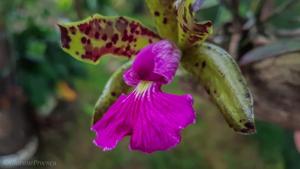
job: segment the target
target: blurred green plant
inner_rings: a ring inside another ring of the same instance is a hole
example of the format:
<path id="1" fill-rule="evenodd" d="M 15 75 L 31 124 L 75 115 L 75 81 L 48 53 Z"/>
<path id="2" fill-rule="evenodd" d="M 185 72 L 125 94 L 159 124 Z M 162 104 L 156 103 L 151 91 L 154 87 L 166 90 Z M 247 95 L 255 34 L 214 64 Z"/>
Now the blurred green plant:
<path id="1" fill-rule="evenodd" d="M 73 84 L 74 79 L 85 75 L 85 68 L 79 63 L 70 58 L 66 57 L 66 54 L 59 49 L 58 44 L 56 40 L 59 35 L 57 29 L 53 27 L 55 23 L 55 19 L 59 13 L 72 10 L 72 1 L 68 0 L 55 2 L 47 1 L 42 2 L 35 0 L 26 1 L 13 0 L 9 1 L 0 1 L 1 6 L 0 11 L 2 15 L 1 18 L 5 28 L 5 35 L 10 41 L 11 48 L 9 49 L 15 63 L 11 66 L 16 75 L 16 79 L 23 89 L 30 105 L 38 109 L 48 104 L 47 102 L 53 102 L 59 96 L 64 96 L 69 97 L 70 100 L 75 95 L 71 96 L 70 92 L 74 92 L 69 86 Z M 74 16 L 75 12 L 70 12 L 70 16 Z M 61 92 L 69 92 L 70 95 L 64 94 Z M 51 5 L 51 9 L 47 7 Z"/>
<path id="2" fill-rule="evenodd" d="M 46 103 L 47 99 L 52 95 L 56 95 L 57 88 L 57 84 L 62 81 L 72 84 L 72 81 L 77 77 L 84 76 L 85 72 L 81 64 L 66 56 L 66 54 L 60 50 L 57 44 L 54 40 L 53 36 L 57 35 L 55 31 L 51 28 L 44 28 L 36 25 L 33 21 L 29 21 L 28 24 L 24 30 L 13 35 L 13 39 L 17 64 L 17 78 L 26 93 L 31 104 L 35 107 L 39 107 Z"/>

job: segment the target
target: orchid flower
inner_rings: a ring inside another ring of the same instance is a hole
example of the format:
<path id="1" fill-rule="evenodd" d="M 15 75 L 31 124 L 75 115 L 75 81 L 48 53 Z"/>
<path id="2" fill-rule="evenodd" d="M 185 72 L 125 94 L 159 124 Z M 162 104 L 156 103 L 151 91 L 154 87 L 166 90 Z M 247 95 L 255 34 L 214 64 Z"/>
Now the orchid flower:
<path id="1" fill-rule="evenodd" d="M 180 133 L 182 129 L 195 122 L 195 112 L 193 108 L 193 100 L 191 95 L 177 95 L 165 93 L 161 90 L 162 86 L 171 82 L 180 63 L 193 77 L 199 80 L 220 110 L 228 124 L 236 131 L 243 134 L 250 134 L 255 132 L 252 97 L 244 79 L 235 61 L 227 52 L 215 45 L 204 42 L 212 32 L 212 23 L 208 21 L 199 23 L 194 20 L 195 13 L 199 10 L 203 0 L 145 0 L 154 18 L 158 34 L 145 26 L 141 22 L 125 17 L 107 17 L 97 14 L 82 21 L 59 25 L 61 33 L 61 42 L 63 50 L 75 58 L 88 63 L 97 64 L 102 56 L 109 54 L 133 58 L 133 61 L 121 67 L 112 75 L 96 105 L 91 129 L 96 133 L 95 144 L 103 150 L 112 150 L 123 137 L 131 135 L 129 149 L 137 150 L 147 153 L 170 149 L 180 142 Z M 135 88 L 129 94 L 130 86 Z"/>
<path id="2" fill-rule="evenodd" d="M 163 93 L 160 87 L 164 84 L 170 83 L 177 69 L 181 55 L 174 43 L 165 40 L 152 44 L 148 45 L 139 52 L 136 57 L 131 68 L 124 73 L 124 79 L 127 84 L 136 87 L 129 95 L 122 94 L 112 106 L 108 110 L 104 115 L 91 129 L 97 133 L 94 143 L 104 150 L 112 150 L 122 138 L 127 135 L 131 135 L 130 148 L 135 150 L 139 150 L 148 153 L 160 150 L 166 150 L 174 146 L 180 142 L 180 130 L 195 121 L 195 113 L 192 106 L 192 95 L 177 96 L 177 95 Z"/>

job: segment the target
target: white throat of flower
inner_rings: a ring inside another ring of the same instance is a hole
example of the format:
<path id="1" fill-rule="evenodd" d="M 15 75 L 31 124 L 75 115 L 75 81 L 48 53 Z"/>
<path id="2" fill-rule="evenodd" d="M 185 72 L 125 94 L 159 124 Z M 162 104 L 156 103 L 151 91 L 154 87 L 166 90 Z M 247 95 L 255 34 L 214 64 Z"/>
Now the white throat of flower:
<path id="1" fill-rule="evenodd" d="M 153 82 L 149 81 L 140 81 L 137 86 L 135 90 L 135 92 L 139 95 L 143 95 L 147 90 L 148 89 L 150 88 Z"/>

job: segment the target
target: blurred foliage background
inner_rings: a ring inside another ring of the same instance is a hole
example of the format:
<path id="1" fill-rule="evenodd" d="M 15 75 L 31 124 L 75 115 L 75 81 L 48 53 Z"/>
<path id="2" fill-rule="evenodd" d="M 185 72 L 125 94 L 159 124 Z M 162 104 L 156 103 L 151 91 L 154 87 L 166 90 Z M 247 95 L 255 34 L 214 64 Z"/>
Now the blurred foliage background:
<path id="1" fill-rule="evenodd" d="M 27 0 L 1 0 L 0 5 L 0 22 L 1 28 L 0 37 L 8 39 L 9 43 L 10 62 L 1 71 L 1 76 L 14 72 L 16 82 L 22 88 L 26 102 L 26 111 L 34 112 L 33 114 L 40 140 L 39 150 L 34 159 L 51 160 L 58 162 L 54 168 L 117 169 L 168 169 L 191 169 L 195 168 L 208 169 L 300 169 L 300 156 L 295 149 L 292 131 L 267 122 L 257 121 L 257 134 L 250 136 L 242 136 L 235 133 L 229 128 L 220 115 L 216 107 L 201 95 L 194 94 L 198 116 L 196 124 L 187 128 L 183 133 L 182 143 L 175 148 L 167 152 L 161 152 L 150 155 L 146 155 L 127 150 L 128 138 L 124 141 L 114 150 L 110 152 L 103 152 L 91 143 L 94 135 L 89 129 L 91 116 L 94 105 L 110 75 L 123 63 L 124 59 L 109 57 L 104 58 L 99 65 L 95 66 L 79 62 L 64 53 L 60 48 L 57 23 L 79 20 L 96 13 L 104 15 L 124 15 L 139 19 L 145 24 L 153 28 L 153 22 L 144 1 L 138 0 Z M 200 20 L 212 20 L 215 27 L 214 36 L 210 39 L 226 48 L 231 48 L 223 44 L 230 40 L 225 36 L 228 25 L 232 24 L 234 20 L 247 19 L 246 27 L 258 23 L 257 32 L 272 38 L 273 35 L 285 33 L 300 27 L 300 3 L 294 3 L 290 5 L 286 0 L 267 0 L 264 7 L 269 8 L 263 16 L 266 21 L 262 24 L 254 21 L 261 4 L 261 0 L 241 0 L 237 11 L 226 6 L 226 1 L 206 0 L 197 17 Z M 182 93 L 183 84 L 179 83 L 181 77 L 177 77 L 172 84 L 166 87 L 167 91 Z M 252 37 L 249 31 L 249 39 L 244 39 L 239 46 L 240 52 L 236 55 L 240 55 L 254 47 L 247 43 Z M 278 11 L 269 17 L 268 11 Z"/>

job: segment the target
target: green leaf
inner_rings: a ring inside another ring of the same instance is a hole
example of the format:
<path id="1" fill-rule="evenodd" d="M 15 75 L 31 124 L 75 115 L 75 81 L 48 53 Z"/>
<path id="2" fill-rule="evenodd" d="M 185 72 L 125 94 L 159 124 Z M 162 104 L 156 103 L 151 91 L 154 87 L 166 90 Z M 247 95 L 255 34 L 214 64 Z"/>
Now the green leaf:
<path id="1" fill-rule="evenodd" d="M 211 7 L 219 5 L 219 4 L 218 0 L 207 0 L 203 2 L 202 8 L 211 8 Z"/>
<path id="2" fill-rule="evenodd" d="M 225 118 L 230 127 L 231 127 L 236 131 L 245 134 L 250 134 L 255 132 L 253 108 L 253 101 L 252 96 L 248 88 L 245 80 L 238 66 L 235 61 L 227 52 L 220 48 L 212 44 L 204 43 L 204 44 L 195 46 L 188 50 L 184 52 L 185 57 L 183 57 L 182 63 L 184 68 L 199 80 L 220 110 Z"/>
<path id="3" fill-rule="evenodd" d="M 199 9 L 201 4 L 201 0 L 184 0 L 179 3 L 178 6 L 177 21 L 178 19 L 178 43 L 181 48 L 186 48 L 194 45 L 197 44 L 203 43 L 212 32 L 213 30 L 211 21 L 206 21 L 197 23 L 195 20 L 195 14 Z"/>
<path id="4" fill-rule="evenodd" d="M 280 41 L 270 44 L 260 47 L 254 49 L 244 55 L 239 63 L 241 64 L 239 65 L 244 65 L 259 61 L 265 59 L 272 57 L 281 55 L 287 53 L 298 51 L 300 51 L 300 40 L 298 39 L 291 39 L 287 40 L 284 40 Z"/>
<path id="5" fill-rule="evenodd" d="M 75 58 L 86 62 L 95 64 L 98 63 L 100 57 L 107 54 L 130 57 L 138 53 L 140 49 L 150 43 L 160 40 L 160 38 L 157 34 L 153 32 L 137 21 L 126 17 L 107 17 L 96 14 L 82 21 L 63 24 L 59 25 L 61 33 L 61 42 L 63 50 Z"/>
<path id="6" fill-rule="evenodd" d="M 106 84 L 104 88 L 103 92 L 99 98 L 95 106 L 95 110 L 94 112 L 92 124 L 95 124 L 102 116 L 121 94 L 124 93 L 128 92 L 130 88 L 123 80 L 123 76 L 124 72 L 125 71 L 131 66 L 132 62 L 129 62 L 125 64 L 117 70 L 115 72 L 110 78 L 109 80 Z"/>
<path id="7" fill-rule="evenodd" d="M 149 8 L 151 13 L 154 17 L 156 27 L 161 37 L 177 42 L 178 31 L 177 30 L 177 25 L 176 10 L 173 5 L 174 1 L 175 0 L 146 0 L 146 2 Z"/>
<path id="8" fill-rule="evenodd" d="M 47 47 L 45 43 L 42 43 L 36 40 L 32 40 L 28 42 L 28 44 L 26 54 L 25 56 L 29 59 L 33 60 L 34 61 L 43 61 L 45 58 L 44 53 L 45 55 L 46 47 Z"/>

